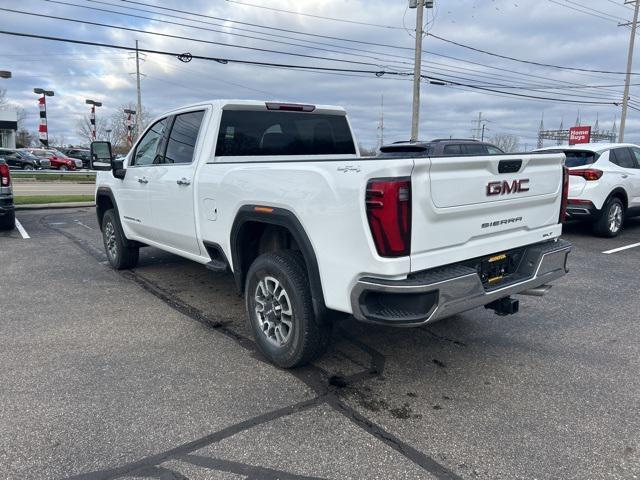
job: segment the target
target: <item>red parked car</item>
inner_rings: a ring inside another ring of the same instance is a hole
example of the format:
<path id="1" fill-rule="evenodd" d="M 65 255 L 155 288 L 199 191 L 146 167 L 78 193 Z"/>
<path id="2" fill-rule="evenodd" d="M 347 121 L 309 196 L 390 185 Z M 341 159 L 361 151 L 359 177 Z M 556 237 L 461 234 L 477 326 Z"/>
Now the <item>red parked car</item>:
<path id="1" fill-rule="evenodd" d="M 25 149 L 30 153 L 40 158 L 49 160 L 50 164 L 49 168 L 65 171 L 73 171 L 82 168 L 82 161 L 70 158 L 58 151 L 53 149 Z"/>

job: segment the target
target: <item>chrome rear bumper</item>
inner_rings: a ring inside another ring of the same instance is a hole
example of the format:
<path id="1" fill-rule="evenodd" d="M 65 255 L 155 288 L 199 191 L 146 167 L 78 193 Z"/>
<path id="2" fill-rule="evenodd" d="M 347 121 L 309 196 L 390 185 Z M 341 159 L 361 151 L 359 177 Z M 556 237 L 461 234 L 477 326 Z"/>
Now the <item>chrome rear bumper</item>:
<path id="1" fill-rule="evenodd" d="M 354 317 L 359 320 L 374 323 L 399 326 L 418 326 L 448 317 L 467 310 L 486 305 L 492 301 L 539 287 L 565 275 L 568 271 L 566 263 L 572 245 L 563 239 L 533 245 L 526 248 L 517 270 L 502 284 L 492 287 L 484 286 L 476 269 L 462 264 L 456 264 L 416 273 L 403 280 L 389 280 L 366 277 L 359 280 L 351 291 L 351 301 Z"/>

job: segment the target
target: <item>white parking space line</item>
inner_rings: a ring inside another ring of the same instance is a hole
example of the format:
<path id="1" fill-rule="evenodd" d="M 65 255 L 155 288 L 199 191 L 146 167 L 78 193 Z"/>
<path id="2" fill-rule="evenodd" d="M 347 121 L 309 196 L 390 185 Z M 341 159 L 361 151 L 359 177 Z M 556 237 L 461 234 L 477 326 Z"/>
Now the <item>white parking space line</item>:
<path id="1" fill-rule="evenodd" d="M 604 254 L 611 254 L 619 252 L 625 250 L 637 247 L 640 247 L 640 243 L 637 243 L 633 244 L 617 248 L 601 252 Z"/>
<path id="2" fill-rule="evenodd" d="M 19 221 L 20 220 L 16 219 L 15 222 L 16 227 L 20 233 L 23 239 L 28 239 L 32 238 L 30 236 Z"/>
<path id="3" fill-rule="evenodd" d="M 94 228 L 84 224 L 84 223 L 81 222 L 77 220 L 75 220 L 76 223 L 86 228 L 87 229 L 94 230 Z"/>

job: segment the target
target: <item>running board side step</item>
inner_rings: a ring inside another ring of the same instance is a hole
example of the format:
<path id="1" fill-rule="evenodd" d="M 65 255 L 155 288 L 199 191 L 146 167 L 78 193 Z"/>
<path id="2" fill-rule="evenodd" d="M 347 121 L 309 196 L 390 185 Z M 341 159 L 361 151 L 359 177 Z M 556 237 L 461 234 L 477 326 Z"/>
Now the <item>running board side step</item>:
<path id="1" fill-rule="evenodd" d="M 213 260 L 205 264 L 206 268 L 215 272 L 224 272 L 226 271 L 228 266 L 225 262 L 218 260 Z"/>

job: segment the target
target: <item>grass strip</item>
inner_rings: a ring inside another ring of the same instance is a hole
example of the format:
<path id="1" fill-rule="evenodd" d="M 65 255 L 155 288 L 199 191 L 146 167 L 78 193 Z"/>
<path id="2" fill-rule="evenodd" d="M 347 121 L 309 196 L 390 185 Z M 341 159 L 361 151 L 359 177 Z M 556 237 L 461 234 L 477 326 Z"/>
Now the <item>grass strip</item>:
<path id="1" fill-rule="evenodd" d="M 76 202 L 93 202 L 95 199 L 93 195 L 32 195 L 28 196 L 14 196 L 14 205 L 39 204 L 59 203 Z"/>
<path id="2" fill-rule="evenodd" d="M 59 174 L 53 173 L 49 174 L 29 173 L 13 173 L 12 171 L 11 176 L 14 179 L 34 179 L 39 181 L 72 182 L 95 182 L 95 174 Z"/>

